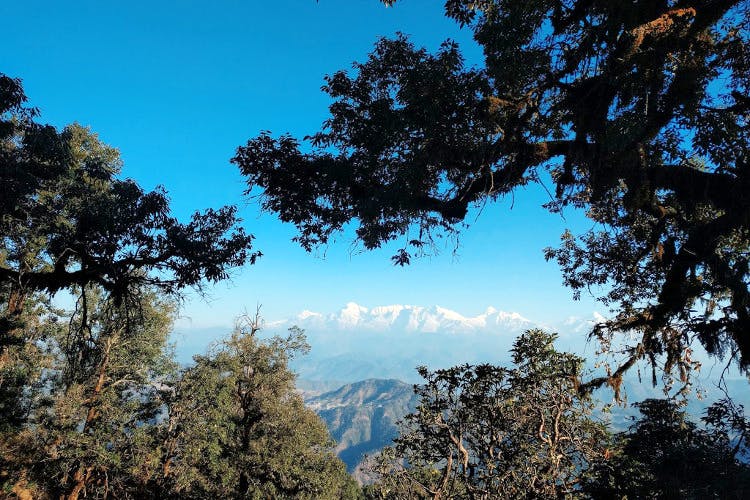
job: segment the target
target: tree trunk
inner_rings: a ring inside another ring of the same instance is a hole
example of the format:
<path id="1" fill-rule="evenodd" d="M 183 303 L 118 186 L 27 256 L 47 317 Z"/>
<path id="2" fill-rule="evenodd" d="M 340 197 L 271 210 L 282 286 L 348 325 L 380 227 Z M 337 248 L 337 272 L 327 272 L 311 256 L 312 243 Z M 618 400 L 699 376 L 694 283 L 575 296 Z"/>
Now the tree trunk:
<path id="1" fill-rule="evenodd" d="M 73 478 L 76 482 L 73 488 L 69 494 L 61 496 L 61 500 L 78 500 L 80 494 L 83 490 L 91 472 L 91 467 L 85 469 L 79 468 L 74 475 Z"/>
<path id="2" fill-rule="evenodd" d="M 26 295 L 19 286 L 14 286 L 9 295 L 6 311 L 4 316 L 0 316 L 0 371 L 13 363 L 9 349 L 12 345 L 22 345 L 25 341 L 23 334 L 25 330 L 20 326 L 18 321 L 23 311 Z M 0 388 L 4 383 L 4 377 L 0 374 Z"/>
<path id="3" fill-rule="evenodd" d="M 87 402 L 88 410 L 82 433 L 86 433 L 87 431 L 99 416 L 99 413 L 96 408 L 96 402 L 104 387 L 106 379 L 109 357 L 114 338 L 110 337 L 106 342 L 102 359 L 99 366 L 97 380 L 90 397 Z M 61 497 L 65 500 L 77 500 L 80 494 L 90 477 L 92 466 L 84 469 L 81 465 L 73 475 L 74 485 L 70 493 L 66 496 Z"/>
<path id="4" fill-rule="evenodd" d="M 111 338 L 106 341 L 104 354 L 98 370 L 98 375 L 96 384 L 89 399 L 88 410 L 86 420 L 84 425 L 83 432 L 85 433 L 88 427 L 97 419 L 98 415 L 95 404 L 98 397 L 103 389 L 106 379 L 106 371 L 108 366 L 109 356 L 113 341 L 113 339 Z"/>

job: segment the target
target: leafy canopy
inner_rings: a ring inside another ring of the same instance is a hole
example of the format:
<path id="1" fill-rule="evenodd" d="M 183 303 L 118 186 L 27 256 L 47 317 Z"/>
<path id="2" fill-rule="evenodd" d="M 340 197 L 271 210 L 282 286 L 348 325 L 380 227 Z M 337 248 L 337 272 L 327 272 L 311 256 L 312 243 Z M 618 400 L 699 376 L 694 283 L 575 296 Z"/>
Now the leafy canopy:
<path id="1" fill-rule="evenodd" d="M 167 194 L 160 188 L 148 193 L 131 180 L 118 178 L 121 165 L 118 151 L 102 143 L 93 132 L 74 123 L 61 131 L 35 122 L 36 110 L 27 108 L 20 82 L 0 74 L 0 231 L 0 481 L 0 489 L 9 496 L 75 499 L 82 498 L 357 498 L 361 492 L 331 449 L 332 443 L 323 422 L 302 403 L 287 365 L 288 358 L 308 348 L 301 331 L 293 330 L 287 339 L 259 340 L 255 330 L 237 332 L 207 355 L 196 357 L 194 366 L 179 372 L 167 343 L 180 290 L 187 286 L 197 287 L 226 278 L 230 269 L 255 260 L 261 253 L 251 251 L 252 237 L 243 233 L 233 206 L 196 213 L 187 224 L 171 216 Z M 77 299 L 70 313 L 52 308 L 49 297 L 62 290 Z"/>
<path id="2" fill-rule="evenodd" d="M 600 298 L 618 313 L 594 331 L 606 344 L 616 331 L 637 331 L 641 335 L 609 379 L 616 381 L 636 360 L 666 354 L 665 371 L 685 373 L 693 366 L 687 346 L 696 337 L 711 354 L 731 353 L 743 369 L 750 367 L 750 263 L 748 259 L 750 208 L 747 195 L 750 184 L 750 4 L 745 0 L 670 0 L 619 2 L 600 0 L 446 0 L 445 14 L 472 31 L 485 56 L 482 66 L 467 68 L 456 43 L 448 40 L 434 54 L 415 46 L 403 35 L 379 40 L 366 61 L 327 77 L 323 90 L 331 96 L 330 116 L 305 145 L 289 135 L 274 138 L 265 132 L 238 149 L 234 161 L 248 180 L 248 192 L 260 187 L 263 207 L 299 228 L 298 240 L 306 249 L 325 243 L 348 223 L 355 222 L 357 238 L 369 249 L 402 237 L 406 244 L 393 258 L 398 265 L 408 263 L 413 252 L 433 243 L 434 236 L 459 230 L 470 207 L 512 193 L 520 186 L 550 177 L 555 185 L 548 208 L 556 212 L 569 205 L 584 210 L 596 225 L 583 235 L 564 234 L 561 247 L 546 250 L 546 257 L 560 262 L 565 282 L 577 294 L 586 289 L 602 290 Z"/>
<path id="3" fill-rule="evenodd" d="M 101 289 L 89 287 L 73 312 L 49 310 L 37 319 L 44 334 L 35 337 L 36 356 L 16 361 L 10 368 L 29 369 L 19 381 L 24 383 L 15 394 L 0 393 L 4 408 L 23 410 L 0 414 L 0 491 L 20 497 L 76 499 L 81 498 L 275 498 L 322 499 L 359 498 L 362 493 L 334 452 L 325 424 L 313 411 L 305 407 L 294 386 L 295 375 L 288 369 L 288 360 L 308 349 L 302 330 L 294 328 L 286 338 L 258 339 L 256 329 L 239 329 L 180 371 L 168 343 L 176 308 L 173 300 L 154 289 L 141 290 L 139 304 L 117 302 Z"/>
<path id="4" fill-rule="evenodd" d="M 187 224 L 171 216 L 167 194 L 160 188 L 148 193 L 132 180 L 119 178 L 121 163 L 117 150 L 102 143 L 94 133 L 76 123 L 60 130 L 36 122 L 37 111 L 27 106 L 20 81 L 0 74 L 0 349 L 0 486 L 7 495 L 11 489 L 20 497 L 48 495 L 73 500 L 82 496 L 137 498 L 163 496 L 165 482 L 159 472 L 162 458 L 164 391 L 176 376 L 174 363 L 165 347 L 175 301 L 185 286 L 197 287 L 226 278 L 230 269 L 255 260 L 260 253 L 251 251 L 252 236 L 245 234 L 232 207 L 196 212 Z M 75 298 L 74 311 L 64 312 L 51 307 L 51 296 L 61 291 Z"/>
<path id="5" fill-rule="evenodd" d="M 36 308 L 44 293 L 49 297 L 60 291 L 82 300 L 80 331 L 86 331 L 89 321 L 85 316 L 91 310 L 86 304 L 86 290 L 95 289 L 118 306 L 123 305 L 137 313 L 142 303 L 141 291 L 150 287 L 175 296 L 186 286 L 201 288 L 206 281 L 213 282 L 227 278 L 229 270 L 255 260 L 261 253 L 251 251 L 252 236 L 244 233 L 234 207 L 196 212 L 188 223 L 181 223 L 170 213 L 169 200 L 162 187 L 147 193 L 133 180 L 119 178 L 121 161 L 117 150 L 101 142 L 95 133 L 77 123 L 60 130 L 36 122 L 37 111 L 25 105 L 26 99 L 20 81 L 0 74 L 0 244 L 0 406 L 7 410 L 21 401 L 17 394 L 35 369 L 24 362 L 37 356 L 39 336 L 34 326 L 39 318 Z M 93 347 L 84 357 L 97 351 Z M 132 320 L 125 326 L 138 325 Z"/>
<path id="6" fill-rule="evenodd" d="M 695 425 L 675 400 L 648 399 L 635 405 L 641 414 L 629 430 L 616 436 L 613 455 L 608 460 L 599 462 L 586 482 L 585 490 L 591 498 L 746 498 L 750 489 L 750 466 L 746 462 L 750 424 L 742 408 L 725 399 L 711 405 L 702 419 L 705 426 Z"/>
<path id="7" fill-rule="evenodd" d="M 89 287 L 73 312 L 50 310 L 36 320 L 46 328 L 46 335 L 35 337 L 33 345 L 25 345 L 26 352 L 42 351 L 31 359 L 16 361 L 9 369 L 29 364 L 35 369 L 25 377 L 15 403 L 25 409 L 24 418 L 11 428 L 7 424 L 9 415 L 3 415 L 0 421 L 6 425 L 0 432 L 0 488 L 28 491 L 35 498 L 63 498 L 73 500 L 82 496 L 129 498 L 149 497 L 150 485 L 159 475 L 162 436 L 165 427 L 161 417 L 164 410 L 166 390 L 177 375 L 176 364 L 166 346 L 175 310 L 175 303 L 152 290 L 141 290 L 139 306 L 117 302 L 99 289 Z"/>
<path id="8" fill-rule="evenodd" d="M 176 387 L 175 400 L 169 405 L 171 425 L 176 431 L 170 450 L 168 479 L 178 497 L 203 498 L 259 498 L 346 499 L 359 497 L 359 489 L 346 471 L 345 464 L 333 454 L 331 440 L 324 423 L 313 410 L 306 408 L 294 385 L 295 376 L 288 368 L 289 359 L 310 350 L 301 329 L 291 328 L 287 337 L 275 337 L 263 340 L 256 336 L 258 322 L 248 328 L 240 327 L 228 338 L 213 347 L 207 355 L 194 357 L 195 364 L 186 370 Z"/>
<path id="9" fill-rule="evenodd" d="M 578 493 L 580 481 L 590 466 L 605 454 L 606 429 L 591 417 L 594 402 L 579 393 L 577 385 L 583 366 L 583 359 L 572 354 L 556 351 L 553 344 L 556 335 L 530 329 L 515 341 L 512 351 L 514 368 L 507 368 L 490 365 L 465 365 L 433 372 L 419 369 L 426 382 L 415 387 L 419 402 L 416 412 L 406 416 L 401 425 L 401 432 L 393 447 L 385 450 L 372 466 L 379 481 L 367 491 L 371 498 L 562 498 Z"/>
<path id="10" fill-rule="evenodd" d="M 172 293 L 186 286 L 200 286 L 204 280 L 217 281 L 228 277 L 228 270 L 254 260 L 259 254 L 250 252 L 252 237 L 237 226 L 238 220 L 232 207 L 196 212 L 188 223 L 180 223 L 170 212 L 168 197 L 162 188 L 147 193 L 134 180 L 118 178 L 122 163 L 117 150 L 100 142 L 96 134 L 76 123 L 61 130 L 35 122 L 36 110 L 24 106 L 26 100 L 20 81 L 0 74 L 0 181 L 4 189 L 0 203 L 0 284 L 15 283 L 18 290 L 53 292 L 94 283 L 121 299 L 131 286 L 152 285 Z"/>

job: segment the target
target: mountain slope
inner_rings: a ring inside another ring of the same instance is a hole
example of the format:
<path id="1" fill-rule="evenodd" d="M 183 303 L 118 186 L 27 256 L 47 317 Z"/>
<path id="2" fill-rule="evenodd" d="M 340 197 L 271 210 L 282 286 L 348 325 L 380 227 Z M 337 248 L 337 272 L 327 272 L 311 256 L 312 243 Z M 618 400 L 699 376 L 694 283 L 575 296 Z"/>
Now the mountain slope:
<path id="1" fill-rule="evenodd" d="M 331 434 L 337 443 L 336 452 L 347 465 L 349 472 L 353 472 L 360 463 L 366 454 L 372 454 L 391 443 L 398 433 L 396 424 L 405 414 L 414 410 L 416 401 L 411 385 L 394 379 L 369 379 L 343 386 L 338 389 L 307 399 L 307 404 L 319 414 L 326 423 Z"/>

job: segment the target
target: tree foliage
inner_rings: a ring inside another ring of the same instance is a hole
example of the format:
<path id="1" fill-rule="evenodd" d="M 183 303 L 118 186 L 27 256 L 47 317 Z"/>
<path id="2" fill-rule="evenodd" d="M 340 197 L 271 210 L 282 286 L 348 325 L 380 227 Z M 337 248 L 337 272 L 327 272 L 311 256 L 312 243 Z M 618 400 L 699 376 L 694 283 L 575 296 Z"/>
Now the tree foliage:
<path id="1" fill-rule="evenodd" d="M 747 438 L 750 425 L 741 408 L 737 408 L 728 400 L 719 401 L 709 408 L 702 420 L 705 425 L 701 427 L 692 422 L 676 401 L 649 399 L 635 405 L 642 415 L 627 431 L 616 436 L 615 454 L 607 461 L 599 463 L 586 489 L 590 496 L 603 499 L 618 498 L 746 498 L 750 489 L 750 466 L 740 458 L 747 456 L 748 447 Z"/>
<path id="2" fill-rule="evenodd" d="M 618 314 L 593 332 L 607 344 L 615 332 L 629 330 L 641 333 L 619 368 L 607 380 L 613 382 L 638 359 L 666 354 L 665 371 L 685 374 L 693 365 L 687 346 L 696 337 L 711 354 L 731 353 L 745 370 L 750 364 L 750 264 L 748 260 L 750 99 L 750 5 L 744 0 L 674 0 L 619 2 L 582 0 L 486 1 L 446 0 L 445 14 L 472 31 L 485 56 L 482 66 L 467 67 L 455 42 L 447 41 L 434 54 L 415 46 L 404 36 L 379 40 L 366 61 L 327 77 L 323 89 L 334 100 L 322 130 L 306 138 L 309 146 L 286 134 L 275 139 L 265 132 L 238 149 L 234 161 L 248 178 L 249 190 L 260 187 L 263 206 L 299 228 L 298 240 L 305 248 L 324 243 L 349 222 L 356 222 L 357 238 L 369 249 L 401 237 L 407 243 L 394 257 L 395 263 L 408 264 L 412 252 L 431 244 L 437 235 L 459 231 L 470 207 L 515 191 L 519 186 L 551 177 L 555 187 L 548 209 L 558 212 L 568 205 L 584 210 L 596 225 L 583 235 L 564 234 L 561 247 L 546 250 L 546 257 L 560 262 L 565 282 L 577 295 L 583 290 L 602 288 L 600 298 Z"/>
<path id="3" fill-rule="evenodd" d="M 324 499 L 357 498 L 359 490 L 343 464 L 332 452 L 332 442 L 324 423 L 312 410 L 306 408 L 294 385 L 295 376 L 288 369 L 288 359 L 310 349 L 301 330 L 292 327 L 287 338 L 276 337 L 265 341 L 256 337 L 254 328 L 236 330 L 230 338 L 215 346 L 207 356 L 196 356 L 195 365 L 186 371 L 176 388 L 176 399 L 170 406 L 170 426 L 175 429 L 176 435 L 168 450 L 169 472 L 167 476 L 179 496 L 206 498 L 295 498 Z"/>
<path id="4" fill-rule="evenodd" d="M 96 285 L 120 302 L 143 286 L 153 286 L 172 294 L 187 286 L 199 287 L 206 281 L 216 281 L 227 278 L 230 269 L 254 261 L 259 254 L 250 252 L 252 237 L 237 226 L 238 220 L 232 207 L 196 212 L 188 223 L 180 223 L 170 212 L 168 197 L 162 187 L 147 193 L 134 180 L 118 178 L 122 163 L 117 150 L 104 144 L 87 128 L 74 124 L 60 130 L 35 122 L 37 111 L 24 105 L 26 100 L 20 81 L 0 74 L 0 182 L 4 188 L 0 201 L 0 293 L 6 307 L 0 319 L 0 357 L 4 356 L 6 346 L 25 342 L 18 321 L 28 295 L 37 292 L 52 294 L 61 291 L 84 290 L 86 286 Z"/>
<path id="5" fill-rule="evenodd" d="M 80 305 L 71 315 L 62 314 L 48 325 L 48 334 L 44 339 L 45 363 L 36 365 L 35 376 L 22 391 L 24 418 L 11 427 L 3 417 L 4 428 L 0 432 L 0 491 L 39 498 L 74 500 L 81 498 L 358 498 L 361 491 L 332 450 L 333 444 L 323 423 L 313 411 L 306 408 L 294 387 L 295 375 L 288 370 L 287 359 L 308 349 L 302 330 L 292 329 L 288 337 L 262 340 L 255 336 L 256 330 L 238 330 L 186 369 L 179 370 L 167 343 L 175 307 L 174 302 L 153 290 L 143 290 L 137 312 L 131 304 L 117 303 L 103 291 L 88 289 L 84 315 Z M 28 390 L 36 384 L 41 390 Z"/>
<path id="6" fill-rule="evenodd" d="M 49 320 L 50 314 L 55 312 L 48 301 L 41 297 L 35 297 L 35 301 L 27 297 L 25 310 L 14 318 L 15 324 L 24 324 L 23 335 L 24 342 L 15 342 L 10 345 L 6 345 L 0 359 L 0 434 L 17 431 L 25 424 L 34 406 L 42 395 L 44 384 L 42 380 L 43 371 L 51 362 L 49 350 L 47 346 L 50 338 L 59 336 L 63 325 Z M 0 285 L 0 300 L 7 296 Z"/>
<path id="7" fill-rule="evenodd" d="M 170 212 L 168 198 L 162 187 L 147 193 L 134 180 L 118 178 L 122 164 L 117 150 L 101 142 L 95 133 L 75 123 L 60 130 L 37 122 L 37 110 L 28 107 L 20 81 L 0 74 L 0 281 L 0 430 L 10 432 L 41 423 L 33 423 L 33 406 L 55 386 L 55 394 L 64 394 L 66 403 L 82 405 L 91 394 L 95 370 L 102 368 L 111 377 L 113 360 L 107 350 L 122 345 L 134 349 L 133 357 L 140 355 L 134 345 L 141 341 L 160 342 L 147 317 L 137 316 L 148 312 L 150 299 L 142 294 L 165 293 L 177 299 L 180 289 L 226 278 L 230 269 L 255 260 L 259 253 L 251 253 L 251 236 L 244 233 L 232 207 L 196 213 L 188 223 L 180 223 Z M 59 292 L 76 300 L 76 311 L 67 318 L 68 326 L 50 321 L 67 317 L 50 306 L 50 297 Z M 69 396 L 76 386 L 87 395 L 80 398 Z M 48 380 L 52 372 L 65 380 Z"/>
<path id="8" fill-rule="evenodd" d="M 27 377 L 18 401 L 27 409 L 23 419 L 1 434 L 0 484 L 25 490 L 35 497 L 74 499 L 84 496 L 95 497 L 140 498 L 152 477 L 158 472 L 160 426 L 158 422 L 165 400 L 163 390 L 176 376 L 176 366 L 166 347 L 175 308 L 174 302 L 163 297 L 153 290 L 141 290 L 139 304 L 116 302 L 99 288 L 87 287 L 75 310 L 70 313 L 51 311 L 40 319 L 47 326 L 47 335 L 35 339 L 45 357 L 36 359 L 34 377 Z"/>
<path id="9" fill-rule="evenodd" d="M 552 344 L 556 336 L 539 330 L 530 330 L 517 339 L 512 350 L 514 368 L 505 368 L 489 365 L 465 365 L 433 372 L 421 369 L 425 383 L 414 388 L 420 400 L 417 411 L 406 416 L 401 425 L 401 433 L 392 449 L 386 450 L 375 464 L 374 471 L 380 475 L 380 481 L 368 490 L 372 498 L 463 498 L 478 499 L 501 498 L 558 498 L 578 492 L 581 479 L 592 464 L 605 455 L 606 429 L 591 418 L 594 403 L 577 392 L 577 381 L 581 374 L 584 360 L 572 354 L 557 352 Z"/>
<path id="10" fill-rule="evenodd" d="M 187 370 L 179 370 L 167 342 L 182 288 L 225 279 L 232 268 L 254 261 L 261 253 L 251 251 L 252 237 L 243 232 L 232 206 L 195 214 L 187 224 L 170 215 L 169 200 L 161 187 L 148 193 L 130 179 L 120 179 L 120 153 L 101 142 L 91 130 L 75 124 L 60 130 L 35 122 L 37 111 L 27 107 L 20 81 L 0 75 L 0 239 L 0 497 L 77 499 L 82 498 L 355 498 L 360 492 L 332 451 L 325 426 L 293 390 L 294 375 L 287 369 L 287 358 L 306 347 L 302 333 L 266 342 L 239 332 Z M 70 312 L 54 307 L 52 297 L 59 292 L 75 304 Z"/>

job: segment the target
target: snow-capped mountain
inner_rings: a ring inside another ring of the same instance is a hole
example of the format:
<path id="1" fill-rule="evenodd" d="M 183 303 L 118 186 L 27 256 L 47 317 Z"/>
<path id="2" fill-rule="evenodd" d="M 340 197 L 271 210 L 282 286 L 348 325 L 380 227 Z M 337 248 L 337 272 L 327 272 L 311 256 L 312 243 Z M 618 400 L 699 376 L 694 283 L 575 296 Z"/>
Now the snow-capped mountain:
<path id="1" fill-rule="evenodd" d="M 276 331 L 296 325 L 305 331 L 312 349 L 309 355 L 294 361 L 293 366 L 303 379 L 353 381 L 366 378 L 391 377 L 409 381 L 419 381 L 415 367 L 423 365 L 433 368 L 444 368 L 466 362 L 496 362 L 506 357 L 515 338 L 525 330 L 541 326 L 517 313 L 501 311 L 491 306 L 477 316 L 465 316 L 453 310 L 438 306 L 429 307 L 397 304 L 370 308 L 351 302 L 337 312 L 325 314 L 311 311 L 304 311 L 288 319 L 266 324 L 266 331 Z"/>
<path id="2" fill-rule="evenodd" d="M 482 313 L 476 316 L 465 316 L 455 311 L 438 306 L 427 307 L 412 305 L 387 305 L 370 308 L 351 302 L 338 312 L 325 314 L 305 310 L 292 318 L 271 323 L 267 326 L 276 327 L 296 325 L 308 331 L 336 331 L 426 333 L 459 334 L 476 332 L 502 334 L 512 333 L 516 334 L 538 325 L 517 313 L 501 311 L 490 306 Z"/>
<path id="3" fill-rule="evenodd" d="M 506 312 L 494 307 L 487 307 L 480 315 L 466 315 L 444 307 L 395 304 L 368 307 L 351 302 L 336 312 L 317 312 L 306 310 L 286 319 L 266 322 L 263 333 L 267 335 L 282 335 L 287 328 L 298 326 L 305 331 L 311 350 L 309 354 L 295 359 L 291 364 L 303 380 L 350 382 L 370 378 L 396 378 L 410 382 L 419 382 L 415 367 L 423 365 L 431 369 L 444 368 L 465 363 L 483 363 L 504 364 L 509 361 L 509 352 L 515 339 L 526 330 L 537 327 L 560 333 L 558 348 L 580 353 L 585 347 L 586 334 L 601 316 L 595 314 L 589 318 L 569 318 L 559 325 L 548 326 L 529 319 L 516 312 Z M 175 335 L 179 352 L 193 351 L 182 358 L 189 360 L 191 354 L 203 351 L 210 340 L 226 335 L 230 328 L 193 335 L 189 330 L 177 331 Z"/>

